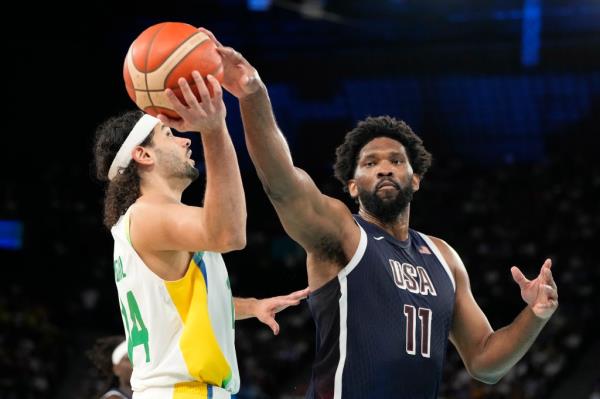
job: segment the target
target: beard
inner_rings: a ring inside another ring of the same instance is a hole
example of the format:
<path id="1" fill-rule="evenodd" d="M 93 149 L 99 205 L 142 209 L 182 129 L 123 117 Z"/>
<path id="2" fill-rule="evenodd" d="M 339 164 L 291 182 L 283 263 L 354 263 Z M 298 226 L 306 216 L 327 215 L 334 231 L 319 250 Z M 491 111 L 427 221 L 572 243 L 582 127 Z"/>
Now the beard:
<path id="1" fill-rule="evenodd" d="M 170 172 L 170 177 L 178 179 L 190 180 L 190 183 L 195 181 L 199 176 L 200 172 L 186 160 L 182 162 L 175 154 L 170 153 L 160 150 L 156 150 L 161 162 L 166 165 Z"/>
<path id="2" fill-rule="evenodd" d="M 190 180 L 190 182 L 194 182 L 198 178 L 200 173 L 199 172 L 195 167 L 190 165 L 186 163 L 182 172 L 178 177 L 186 178 Z"/>
<path id="3" fill-rule="evenodd" d="M 392 222 L 407 208 L 413 197 L 414 191 L 410 183 L 404 188 L 396 184 L 397 191 L 395 197 L 387 196 L 389 197 L 382 198 L 377 194 L 378 186 L 371 192 L 358 188 L 358 197 L 363 207 L 371 214 L 385 224 L 388 224 Z"/>

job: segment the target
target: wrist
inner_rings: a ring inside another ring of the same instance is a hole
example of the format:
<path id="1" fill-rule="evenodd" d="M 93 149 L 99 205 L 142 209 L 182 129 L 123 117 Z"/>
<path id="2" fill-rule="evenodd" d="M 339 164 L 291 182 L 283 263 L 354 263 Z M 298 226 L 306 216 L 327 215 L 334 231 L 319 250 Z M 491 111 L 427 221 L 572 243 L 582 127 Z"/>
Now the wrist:
<path id="1" fill-rule="evenodd" d="M 256 317 L 257 313 L 257 309 L 259 301 L 257 298 L 248 298 L 248 313 L 250 317 Z"/>
<path id="2" fill-rule="evenodd" d="M 545 325 L 548 321 L 550 318 L 552 314 L 549 315 L 544 312 L 539 312 L 535 310 L 533 306 L 529 305 L 527 307 L 531 318 L 536 322 L 540 324 Z"/>
<path id="3" fill-rule="evenodd" d="M 239 101 L 242 102 L 248 101 L 252 101 L 256 98 L 263 96 L 267 94 L 267 90 L 266 86 L 260 77 L 256 77 L 254 82 L 252 82 L 252 86 L 256 89 L 250 92 L 251 93 L 246 93 L 239 97 Z"/>
<path id="4" fill-rule="evenodd" d="M 253 317 L 256 317 L 257 312 L 258 300 L 255 298 L 240 298 L 236 297 L 234 300 L 235 310 L 236 316 L 236 320 L 241 320 Z"/>
<path id="5" fill-rule="evenodd" d="M 223 123 L 212 126 L 202 127 L 204 128 L 198 128 L 197 131 L 199 133 L 203 136 L 210 135 L 210 136 L 222 134 L 227 132 L 227 130 L 225 122 L 223 120 Z"/>

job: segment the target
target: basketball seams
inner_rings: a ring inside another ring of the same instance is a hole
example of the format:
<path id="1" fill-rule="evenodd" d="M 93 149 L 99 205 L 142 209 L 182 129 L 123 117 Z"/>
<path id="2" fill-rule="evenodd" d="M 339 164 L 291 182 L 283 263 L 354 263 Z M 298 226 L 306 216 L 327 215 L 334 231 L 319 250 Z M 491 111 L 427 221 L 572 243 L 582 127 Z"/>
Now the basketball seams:
<path id="1" fill-rule="evenodd" d="M 198 31 L 191 34 L 191 35 L 186 38 L 181 40 L 181 43 L 170 52 L 169 56 L 164 59 L 157 67 L 152 70 L 147 70 L 147 73 L 153 73 L 157 72 L 162 68 L 164 68 L 166 63 L 174 56 L 182 52 L 182 47 L 186 46 L 195 36 L 201 36 L 202 40 L 197 44 L 200 44 L 209 39 L 207 35 L 202 32 Z M 195 46 L 184 54 L 187 54 L 194 50 L 198 45 L 193 45 Z M 185 58 L 185 55 L 182 57 Z"/>
<path id="2" fill-rule="evenodd" d="M 163 83 L 163 87 L 166 87 L 166 83 L 169 78 L 178 65 L 182 64 L 181 63 L 186 57 L 188 55 L 194 51 L 209 39 L 207 35 L 202 32 L 198 32 L 189 38 L 182 42 L 180 46 L 174 51 L 171 54 L 160 67 L 155 71 L 157 72 L 164 67 L 168 67 L 167 62 L 173 63 L 169 69 L 169 73 L 165 75 Z M 195 36 L 200 36 L 200 41 L 194 44 L 192 43 L 192 47 L 188 51 L 184 52 L 183 45 L 189 45 L 193 40 Z M 175 56 L 179 56 L 178 60 Z"/>
<path id="3" fill-rule="evenodd" d="M 156 81 L 152 81 L 152 87 L 161 87 L 161 89 L 156 90 L 152 90 L 147 86 L 146 91 L 153 104 L 159 102 L 164 106 L 162 108 L 171 109 L 170 101 L 168 102 L 164 93 L 164 90 L 167 86 L 167 82 L 169 78 L 176 69 L 178 65 L 185 61 L 186 57 L 202 45 L 209 39 L 207 35 L 202 32 L 197 32 L 188 38 L 177 47 L 165 60 L 160 67 L 151 72 L 152 77 L 157 77 L 164 76 L 164 78 L 159 86 Z M 196 84 L 192 82 L 189 87 L 193 88 Z M 170 72 L 162 74 L 163 70 L 167 70 Z"/>
<path id="4" fill-rule="evenodd" d="M 144 74 L 144 87 L 138 88 L 134 87 L 135 92 L 138 99 L 137 103 L 145 110 L 153 107 L 155 112 L 157 107 L 168 109 L 172 108 L 164 95 L 167 81 L 177 66 L 183 62 L 187 56 L 203 44 L 209 39 L 207 35 L 202 32 L 196 32 L 179 45 L 161 64 L 160 66 L 152 71 L 144 73 L 135 68 L 132 61 L 128 63 L 130 68 L 130 75 L 133 75 L 131 70 L 133 67 L 133 73 L 140 74 Z M 146 55 L 150 54 L 151 49 L 151 45 L 157 35 L 154 35 L 148 51 Z M 162 75 L 166 77 L 159 83 L 156 79 Z M 169 70 L 169 74 L 163 74 L 163 70 Z M 214 71 L 218 71 L 220 67 L 219 64 Z M 148 62 L 147 57 L 145 67 L 147 67 Z"/>
<path id="5" fill-rule="evenodd" d="M 207 74 L 218 76 L 222 74 L 222 63 L 218 62 L 210 38 L 205 33 L 195 30 L 191 31 L 170 32 L 170 29 L 162 30 L 166 27 L 170 27 L 170 23 L 166 23 L 146 37 L 143 52 L 134 52 L 136 41 L 132 44 L 126 56 L 126 82 L 130 96 L 141 109 L 150 114 L 163 113 L 170 115 L 174 113 L 169 100 L 165 94 L 165 88 L 172 87 L 181 100 L 177 82 L 172 81 L 178 76 L 188 77 L 192 69 L 198 69 L 204 78 Z M 156 56 L 158 46 L 165 40 L 169 43 L 168 49 L 160 50 L 160 56 Z M 189 84 L 193 91 L 197 94 L 197 88 L 193 79 Z M 178 34 L 185 37 L 181 39 L 177 38 Z M 205 55 L 208 59 L 204 60 Z"/>
<path id="6" fill-rule="evenodd" d="M 144 76 L 146 91 L 148 88 L 148 74 L 147 69 L 149 61 L 149 57 L 151 52 L 152 46 L 155 40 L 158 35 L 167 25 L 163 25 L 160 29 L 157 30 L 150 41 L 145 55 L 144 70 Z M 147 97 L 151 104 L 151 107 L 154 107 L 154 103 L 152 98 L 147 92 Z"/>

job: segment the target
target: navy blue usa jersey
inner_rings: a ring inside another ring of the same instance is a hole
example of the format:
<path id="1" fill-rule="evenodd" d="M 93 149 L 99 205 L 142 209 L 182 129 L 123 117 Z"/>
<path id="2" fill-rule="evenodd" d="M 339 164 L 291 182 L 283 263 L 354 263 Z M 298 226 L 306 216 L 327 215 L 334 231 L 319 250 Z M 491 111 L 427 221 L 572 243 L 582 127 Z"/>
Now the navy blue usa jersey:
<path id="1" fill-rule="evenodd" d="M 437 248 L 428 237 L 411 229 L 407 241 L 399 241 L 379 227 L 367 222 L 356 215 L 355 219 L 361 228 L 360 243 L 353 257 L 337 276 L 309 296 L 308 303 L 316 325 L 316 356 L 312 371 L 311 385 L 306 398 L 324 398 L 363 399 L 370 398 L 433 399 L 437 397 L 452 318 L 455 293 L 455 283 L 451 271 Z"/>

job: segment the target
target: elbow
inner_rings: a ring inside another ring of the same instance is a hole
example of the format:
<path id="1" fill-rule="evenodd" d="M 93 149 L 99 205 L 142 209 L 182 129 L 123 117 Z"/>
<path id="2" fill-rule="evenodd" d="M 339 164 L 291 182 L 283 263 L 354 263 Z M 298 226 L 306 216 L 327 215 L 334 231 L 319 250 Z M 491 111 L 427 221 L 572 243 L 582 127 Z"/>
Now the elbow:
<path id="1" fill-rule="evenodd" d="M 489 385 L 493 385 L 497 383 L 501 380 L 502 376 L 503 375 L 495 375 L 483 373 L 476 373 L 470 372 L 471 376 L 475 379 L 481 382 Z"/>
<path id="2" fill-rule="evenodd" d="M 229 250 L 230 251 L 240 250 L 245 248 L 247 243 L 246 237 L 244 233 L 240 235 L 231 239 L 228 244 Z"/>
<path id="3" fill-rule="evenodd" d="M 466 365 L 467 370 L 471 376 L 473 378 L 483 383 L 491 385 L 498 383 L 504 375 L 505 373 L 498 372 L 493 370 L 486 370 L 485 368 L 479 367 L 472 365 Z"/>
<path id="4" fill-rule="evenodd" d="M 220 252 L 223 253 L 239 250 L 245 248 L 247 242 L 246 238 L 245 229 L 240 232 L 232 232 L 222 237 L 219 241 Z"/>

